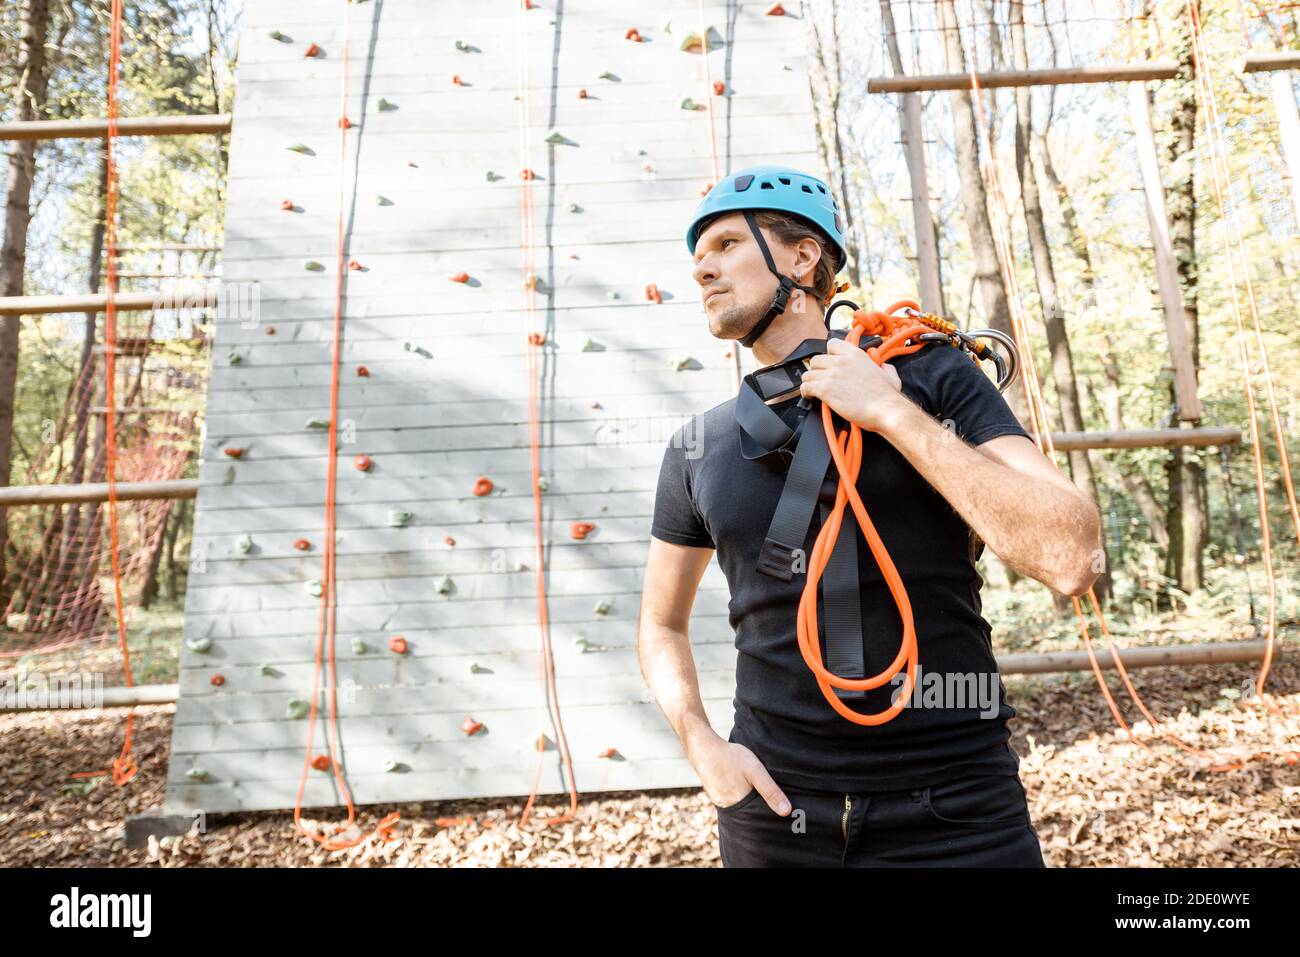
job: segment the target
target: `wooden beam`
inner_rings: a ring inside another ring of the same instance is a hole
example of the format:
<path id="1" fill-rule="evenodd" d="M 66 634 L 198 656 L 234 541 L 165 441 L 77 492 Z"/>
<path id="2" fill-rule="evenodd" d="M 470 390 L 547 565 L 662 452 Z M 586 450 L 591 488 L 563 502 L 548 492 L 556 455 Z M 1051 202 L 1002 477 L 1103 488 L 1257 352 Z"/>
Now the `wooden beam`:
<path id="1" fill-rule="evenodd" d="M 117 311 L 152 311 L 156 309 L 198 308 L 219 305 L 220 297 L 216 288 L 201 287 L 179 291 L 163 290 L 152 292 L 120 292 L 115 295 L 115 307 Z M 107 293 L 63 296 L 34 296 L 0 297 L 0 315 L 26 315 L 95 312 L 104 312 L 107 307 Z"/>
<path id="2" fill-rule="evenodd" d="M 108 501 L 108 483 L 85 483 L 64 485 L 0 487 L 0 508 L 23 505 L 42 505 Z M 197 480 L 162 480 L 143 482 L 116 482 L 116 499 L 121 500 L 149 500 L 192 499 L 197 496 L 199 484 Z"/>
<path id="3" fill-rule="evenodd" d="M 1056 432 L 1052 434 L 1053 446 L 1058 451 L 1085 449 L 1144 448 L 1199 447 L 1241 444 L 1243 435 L 1239 429 L 1220 427 L 1198 427 L 1194 428 L 1183 428 L 1115 431 L 1111 432 Z"/>
<path id="4" fill-rule="evenodd" d="M 179 684 L 140 685 L 114 688 L 66 688 L 58 685 L 59 675 L 50 675 L 51 686 L 48 690 L 21 690 L 0 695 L 0 711 L 81 710 L 98 707 L 131 707 L 139 705 L 175 703 L 179 692 Z"/>
<path id="5" fill-rule="evenodd" d="M 997 88 L 1048 85 L 1062 85 L 1162 79 L 1171 79 L 1177 76 L 1179 67 L 1173 62 L 1154 61 L 1141 64 L 996 72 L 976 75 L 982 88 Z M 868 80 L 868 93 L 900 93 L 970 89 L 971 77 L 965 73 L 877 77 Z"/>
<path id="6" fill-rule="evenodd" d="M 1300 68 L 1300 51 L 1280 51 L 1268 53 L 1253 53 L 1246 56 L 1242 66 L 1242 73 L 1274 72 Z"/>
<path id="7" fill-rule="evenodd" d="M 1231 642 L 1148 647 L 1120 649 L 1120 656 L 1125 668 L 1139 668 L 1177 665 L 1238 663 L 1262 660 L 1266 646 L 1264 638 Z M 1011 654 L 997 656 L 998 671 L 1003 674 L 1030 674 L 1092 670 L 1086 650 L 1038 654 Z M 1104 669 L 1114 669 L 1114 661 L 1108 649 L 1098 648 L 1096 652 L 1099 666 Z"/>
<path id="8" fill-rule="evenodd" d="M 1272 95 L 1277 116 L 1280 141 L 1290 180 L 1290 189 L 1296 221 L 1300 226 L 1300 116 L 1290 75 L 1282 70 L 1271 74 Z"/>
<path id="9" fill-rule="evenodd" d="M 231 132 L 232 114 L 211 114 L 153 117 L 121 118 L 117 124 L 117 136 L 135 136 L 184 135 Z M 0 123 L 0 140 L 46 140 L 64 138 L 105 138 L 108 134 L 108 118 L 90 118 L 73 120 L 44 120 Z"/>

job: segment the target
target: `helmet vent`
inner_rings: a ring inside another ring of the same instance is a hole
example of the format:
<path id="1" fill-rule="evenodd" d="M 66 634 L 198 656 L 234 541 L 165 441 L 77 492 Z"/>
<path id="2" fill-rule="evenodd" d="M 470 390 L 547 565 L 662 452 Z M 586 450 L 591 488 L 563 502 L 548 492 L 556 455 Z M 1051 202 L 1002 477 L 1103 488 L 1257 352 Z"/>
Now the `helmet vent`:
<path id="1" fill-rule="evenodd" d="M 825 187 L 820 184 L 817 184 L 817 188 L 821 193 L 825 194 L 827 192 L 826 191 Z"/>
<path id="2" fill-rule="evenodd" d="M 806 193 L 812 194 L 812 191 L 807 184 L 802 185 L 802 190 Z"/>
<path id="3" fill-rule="evenodd" d="M 771 182 L 767 181 L 762 181 L 760 188 L 766 190 L 770 190 L 775 189 Z"/>
<path id="4" fill-rule="evenodd" d="M 784 185 L 790 186 L 792 181 L 786 177 L 778 177 L 779 181 Z"/>

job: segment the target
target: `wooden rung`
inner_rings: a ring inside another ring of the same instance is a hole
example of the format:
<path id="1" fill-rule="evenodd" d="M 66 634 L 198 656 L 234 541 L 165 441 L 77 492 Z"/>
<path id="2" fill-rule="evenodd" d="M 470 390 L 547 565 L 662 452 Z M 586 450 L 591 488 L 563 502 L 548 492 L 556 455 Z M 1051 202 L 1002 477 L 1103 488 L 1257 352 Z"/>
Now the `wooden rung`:
<path id="1" fill-rule="evenodd" d="M 1268 72 L 1300 68 L 1300 51 L 1280 51 L 1267 53 L 1254 53 L 1247 55 L 1243 60 L 1242 73 L 1251 73 Z"/>
<path id="2" fill-rule="evenodd" d="M 1220 427 L 1198 427 L 1183 429 L 1166 429 L 1132 430 L 1105 432 L 1057 432 L 1052 434 L 1053 447 L 1058 451 L 1089 449 L 1198 447 L 1239 444 L 1244 440 L 1240 429 Z"/>
<path id="3" fill-rule="evenodd" d="M 120 118 L 117 123 L 117 135 L 132 136 L 184 135 L 210 133 L 229 133 L 232 126 L 232 114 L 212 114 L 154 117 Z M 74 120 L 41 120 L 0 123 L 0 140 L 46 140 L 62 138 L 105 138 L 108 134 L 108 118 L 89 118 Z"/>
<path id="4" fill-rule="evenodd" d="M 1171 62 L 1153 61 L 1140 64 L 997 72 L 977 74 L 981 88 L 994 88 L 1138 81 L 1175 78 L 1179 72 L 1178 64 Z M 868 82 L 868 93 L 899 93 L 968 89 L 972 86 L 970 74 L 903 75 L 871 78 Z"/>
<path id="5" fill-rule="evenodd" d="M 108 501 L 108 483 L 85 483 L 60 485 L 0 487 L 0 507 L 23 505 L 42 505 Z M 196 498 L 199 484 L 197 480 L 166 480 L 147 482 L 116 482 L 116 499 L 121 500 L 162 500 Z"/>
<path id="6" fill-rule="evenodd" d="M 107 306 L 107 294 L 99 293 L 62 296 L 34 296 L 0 297 L 0 315 L 26 315 L 95 312 L 104 312 Z M 155 309 L 193 308 L 219 305 L 219 296 L 216 289 L 200 287 L 192 290 L 145 292 L 120 292 L 115 295 L 115 307 L 117 311 L 151 311 Z"/>
<path id="7" fill-rule="evenodd" d="M 159 407 L 120 407 L 115 410 L 115 414 L 119 415 L 132 414 L 164 414 L 168 413 L 177 414 L 184 414 L 183 410 L 172 409 Z M 97 415 L 106 415 L 108 410 L 107 407 L 91 407 L 90 413 Z"/>

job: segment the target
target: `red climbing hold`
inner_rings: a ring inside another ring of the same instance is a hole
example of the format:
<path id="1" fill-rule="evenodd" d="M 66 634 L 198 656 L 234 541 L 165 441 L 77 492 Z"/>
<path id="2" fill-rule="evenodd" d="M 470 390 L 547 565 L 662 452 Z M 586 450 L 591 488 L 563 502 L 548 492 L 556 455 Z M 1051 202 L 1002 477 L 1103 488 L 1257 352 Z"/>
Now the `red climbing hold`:
<path id="1" fill-rule="evenodd" d="M 361 271 L 363 268 L 362 264 L 356 259 L 350 259 L 347 264 L 349 270 L 356 271 Z"/>
<path id="2" fill-rule="evenodd" d="M 405 655 L 408 651 L 408 644 L 405 638 L 399 635 L 391 638 L 389 642 L 390 650 L 397 654 Z"/>
<path id="3" fill-rule="evenodd" d="M 317 755 L 311 762 L 313 768 L 319 771 L 329 771 L 331 764 L 330 758 L 325 755 Z"/>
<path id="4" fill-rule="evenodd" d="M 304 54 L 304 56 L 313 58 L 318 56 L 322 52 L 320 47 L 316 43 L 312 43 L 307 49 Z"/>
<path id="5" fill-rule="evenodd" d="M 718 80 L 713 82 L 713 91 L 715 95 L 724 95 L 726 88 L 725 81 Z"/>
<path id="6" fill-rule="evenodd" d="M 636 28 L 630 28 L 625 35 L 625 39 L 634 41 L 635 42 L 643 42 L 639 32 Z"/>
<path id="7" fill-rule="evenodd" d="M 524 168 L 520 175 L 522 180 L 526 181 L 530 181 L 536 178 L 536 174 L 529 168 Z"/>
<path id="8" fill-rule="evenodd" d="M 598 754 L 597 757 L 603 759 L 609 759 L 615 757 L 618 753 L 615 748 L 610 747 L 605 749 Z"/>
<path id="9" fill-rule="evenodd" d="M 371 457 L 361 453 L 354 458 L 354 465 L 359 471 L 368 472 L 371 468 L 373 463 Z"/>
<path id="10" fill-rule="evenodd" d="M 523 0 L 523 10 L 530 10 L 534 8 L 534 5 L 531 0 Z"/>
<path id="11" fill-rule="evenodd" d="M 370 374 L 368 369 L 365 365 L 361 365 L 357 367 L 356 373 L 358 377 L 369 377 Z"/>
<path id="12" fill-rule="evenodd" d="M 494 486 L 492 482 L 489 478 L 481 476 L 476 480 L 473 491 L 474 495 L 479 497 L 487 495 L 493 490 Z"/>
<path id="13" fill-rule="evenodd" d="M 451 536 L 449 535 L 444 538 L 444 542 L 448 547 L 454 547 L 457 541 Z"/>
<path id="14" fill-rule="evenodd" d="M 222 450 L 224 454 L 232 458 L 238 459 L 242 457 L 245 449 L 241 447 L 227 447 Z"/>
<path id="15" fill-rule="evenodd" d="M 467 283 L 469 279 L 469 274 L 466 272 L 460 272 L 450 276 L 449 280 L 458 283 Z"/>
<path id="16" fill-rule="evenodd" d="M 546 342 L 546 337 L 544 333 L 533 332 L 529 334 L 528 340 L 531 345 L 544 345 Z"/>
<path id="17" fill-rule="evenodd" d="M 464 86 L 463 82 L 459 75 L 453 75 L 452 80 L 452 84 L 458 86 Z"/>
<path id="18" fill-rule="evenodd" d="M 220 674 L 213 674 L 210 680 L 211 685 L 219 687 L 225 684 L 225 678 Z"/>
<path id="19" fill-rule="evenodd" d="M 646 286 L 645 292 L 646 300 L 661 304 L 663 300 L 662 295 L 658 289 L 656 284 L 652 283 Z"/>
<path id="20" fill-rule="evenodd" d="M 710 192 L 714 185 L 713 183 L 706 183 L 704 187 L 698 192 L 701 197 L 706 196 Z"/>
<path id="21" fill-rule="evenodd" d="M 310 550 L 311 546 L 310 541 L 304 538 L 296 539 L 294 544 L 295 550 L 304 551 Z"/>
<path id="22" fill-rule="evenodd" d="M 766 11 L 765 16 L 785 16 L 785 11 L 780 3 L 776 3 Z"/>
<path id="23" fill-rule="evenodd" d="M 575 522 L 571 523 L 571 537 L 577 540 L 584 540 L 590 532 L 596 528 L 595 524 L 590 522 L 583 521 L 581 522 Z"/>
<path id="24" fill-rule="evenodd" d="M 289 199 L 284 199 L 281 203 L 281 209 L 285 211 L 293 211 L 294 207 L 293 201 Z"/>
<path id="25" fill-rule="evenodd" d="M 268 325 L 266 329 L 266 334 L 270 335 L 274 335 L 276 330 L 274 325 Z"/>
<path id="26" fill-rule="evenodd" d="M 351 123 L 347 116 L 340 117 L 338 124 L 339 128 L 344 129 L 348 129 L 355 125 Z"/>
<path id="27" fill-rule="evenodd" d="M 586 88 L 581 88 L 578 92 L 577 96 L 581 99 L 588 98 L 588 94 Z"/>
<path id="28" fill-rule="evenodd" d="M 462 731 L 467 735 L 471 736 L 477 733 L 483 728 L 483 724 L 467 716 L 464 720 L 461 726 Z"/>

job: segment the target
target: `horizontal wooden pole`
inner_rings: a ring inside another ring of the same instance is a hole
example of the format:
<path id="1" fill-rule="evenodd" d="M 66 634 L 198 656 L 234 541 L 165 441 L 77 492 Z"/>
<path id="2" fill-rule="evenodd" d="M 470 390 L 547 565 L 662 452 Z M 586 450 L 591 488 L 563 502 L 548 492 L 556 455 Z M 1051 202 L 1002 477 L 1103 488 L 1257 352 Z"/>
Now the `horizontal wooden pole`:
<path id="1" fill-rule="evenodd" d="M 1063 432 L 1053 433 L 1053 446 L 1058 451 L 1064 451 L 1084 449 L 1186 447 L 1200 447 L 1239 444 L 1243 441 L 1240 429 L 1220 427 L 1198 427 L 1185 429 L 1161 429 L 1102 432 Z"/>
<path id="2" fill-rule="evenodd" d="M 1152 62 L 1141 64 L 991 72 L 977 75 L 980 86 L 984 88 L 994 88 L 1138 81 L 1175 78 L 1179 68 L 1175 62 Z M 957 74 L 903 75 L 871 78 L 868 82 L 868 93 L 897 93 L 968 89 L 972 86 L 970 74 Z"/>
<path id="3" fill-rule="evenodd" d="M 64 485 L 0 487 L 0 507 L 27 505 L 63 504 L 85 502 L 102 502 L 108 500 L 108 483 L 85 483 Z M 116 499 L 121 500 L 148 500 L 191 499 L 197 497 L 198 480 L 162 480 L 146 482 L 120 482 L 116 484 Z"/>
<path id="4" fill-rule="evenodd" d="M 212 133 L 228 133 L 232 126 L 232 114 L 211 114 L 152 117 L 120 118 L 117 123 L 117 135 L 132 136 L 186 135 Z M 90 119 L 20 121 L 0 124 L 0 140 L 46 140 L 64 138 L 103 138 L 108 136 L 108 118 L 88 118 Z"/>
<path id="5" fill-rule="evenodd" d="M 1243 641 L 1120 649 L 1120 656 L 1125 668 L 1142 668 L 1176 665 L 1238 663 L 1262 660 L 1266 649 L 1266 641 L 1262 638 Z M 1027 674 L 1085 671 L 1092 670 L 1086 650 L 1037 654 L 1013 654 L 997 656 L 998 669 L 1001 674 Z M 1096 655 L 1100 668 L 1114 670 L 1114 661 L 1108 649 L 1096 647 Z"/>
<path id="6" fill-rule="evenodd" d="M 51 675 L 50 679 L 51 687 L 45 691 L 30 689 L 0 695 L 0 711 L 41 711 L 70 709 L 79 710 L 97 707 L 130 707 L 138 705 L 175 703 L 179 693 L 179 684 L 142 685 L 114 688 L 64 688 L 58 684 L 60 675 Z"/>
<path id="7" fill-rule="evenodd" d="M 95 312 L 104 312 L 107 307 L 107 293 L 89 294 L 76 295 L 0 297 L 0 315 L 26 315 Z M 220 301 L 218 290 L 214 287 L 198 287 L 177 291 L 167 290 L 151 292 L 120 292 L 115 295 L 115 310 L 120 311 L 151 311 L 155 309 L 195 308 L 218 305 Z"/>
<path id="8" fill-rule="evenodd" d="M 1245 56 L 1242 68 L 1242 73 L 1249 73 L 1270 72 L 1300 68 L 1300 51 L 1279 51 L 1267 53 L 1253 53 Z"/>

